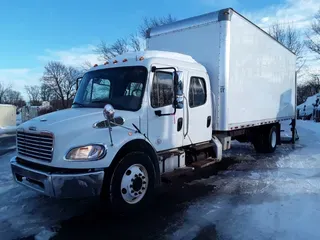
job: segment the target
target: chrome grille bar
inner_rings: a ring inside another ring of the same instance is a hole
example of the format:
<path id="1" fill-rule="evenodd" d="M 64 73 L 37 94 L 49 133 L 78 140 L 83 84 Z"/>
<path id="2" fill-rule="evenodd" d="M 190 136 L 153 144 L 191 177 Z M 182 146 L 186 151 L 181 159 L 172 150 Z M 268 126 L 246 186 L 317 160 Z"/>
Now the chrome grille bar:
<path id="1" fill-rule="evenodd" d="M 49 163 L 52 159 L 53 149 L 53 135 L 48 133 L 27 133 L 19 131 L 17 133 L 17 145 L 18 153 L 22 155 L 40 160 L 49 161 Z"/>

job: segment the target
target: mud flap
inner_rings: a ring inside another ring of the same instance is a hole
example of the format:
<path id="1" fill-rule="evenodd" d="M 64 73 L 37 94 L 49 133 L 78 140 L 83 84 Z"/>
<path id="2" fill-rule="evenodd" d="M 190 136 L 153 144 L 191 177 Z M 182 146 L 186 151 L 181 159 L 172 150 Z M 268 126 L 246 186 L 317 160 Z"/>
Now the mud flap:
<path id="1" fill-rule="evenodd" d="M 275 144 L 280 145 L 281 145 L 281 124 L 278 123 L 276 126 L 277 128 L 277 143 Z"/>
<path id="2" fill-rule="evenodd" d="M 221 161 L 222 159 L 222 145 L 220 141 L 217 137 L 213 136 L 212 138 L 212 142 L 213 148 L 215 154 L 215 158 L 217 161 Z"/>

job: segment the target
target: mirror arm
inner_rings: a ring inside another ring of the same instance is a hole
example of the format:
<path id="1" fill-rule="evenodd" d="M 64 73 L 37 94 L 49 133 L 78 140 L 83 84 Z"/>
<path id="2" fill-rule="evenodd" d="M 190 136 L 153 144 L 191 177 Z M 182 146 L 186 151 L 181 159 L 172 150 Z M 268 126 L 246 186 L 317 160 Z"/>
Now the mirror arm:
<path id="1" fill-rule="evenodd" d="M 78 77 L 76 80 L 76 90 L 78 90 L 79 84 L 79 80 L 83 79 L 81 78 L 83 77 Z"/>

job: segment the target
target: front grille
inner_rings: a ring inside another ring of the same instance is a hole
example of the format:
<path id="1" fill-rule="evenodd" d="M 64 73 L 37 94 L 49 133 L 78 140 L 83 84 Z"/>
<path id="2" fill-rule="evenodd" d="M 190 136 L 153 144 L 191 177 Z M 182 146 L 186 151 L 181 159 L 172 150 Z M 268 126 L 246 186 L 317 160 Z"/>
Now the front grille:
<path id="1" fill-rule="evenodd" d="M 49 133 L 43 133 L 39 134 L 31 133 L 19 132 L 18 130 L 17 135 L 17 145 L 18 153 L 25 156 L 36 159 L 50 162 L 52 160 L 53 148 L 53 135 Z"/>

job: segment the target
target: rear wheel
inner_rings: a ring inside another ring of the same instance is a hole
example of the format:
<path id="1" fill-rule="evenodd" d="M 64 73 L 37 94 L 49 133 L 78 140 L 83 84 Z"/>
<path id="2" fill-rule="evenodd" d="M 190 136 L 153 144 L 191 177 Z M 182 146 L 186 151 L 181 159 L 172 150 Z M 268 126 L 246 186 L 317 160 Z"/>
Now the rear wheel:
<path id="1" fill-rule="evenodd" d="M 260 153 L 273 153 L 276 149 L 278 140 L 277 127 L 273 125 L 273 126 L 261 129 L 261 131 L 257 134 L 256 135 L 253 141 L 253 145 L 254 145 L 256 151 Z"/>
<path id="2" fill-rule="evenodd" d="M 154 166 L 150 158 L 144 153 L 136 152 L 127 155 L 121 159 L 117 166 L 114 169 L 108 180 L 104 183 L 104 197 L 109 203 L 112 211 L 124 213 L 129 213 L 145 207 L 149 202 L 154 192 L 155 176 L 155 171 Z"/>

